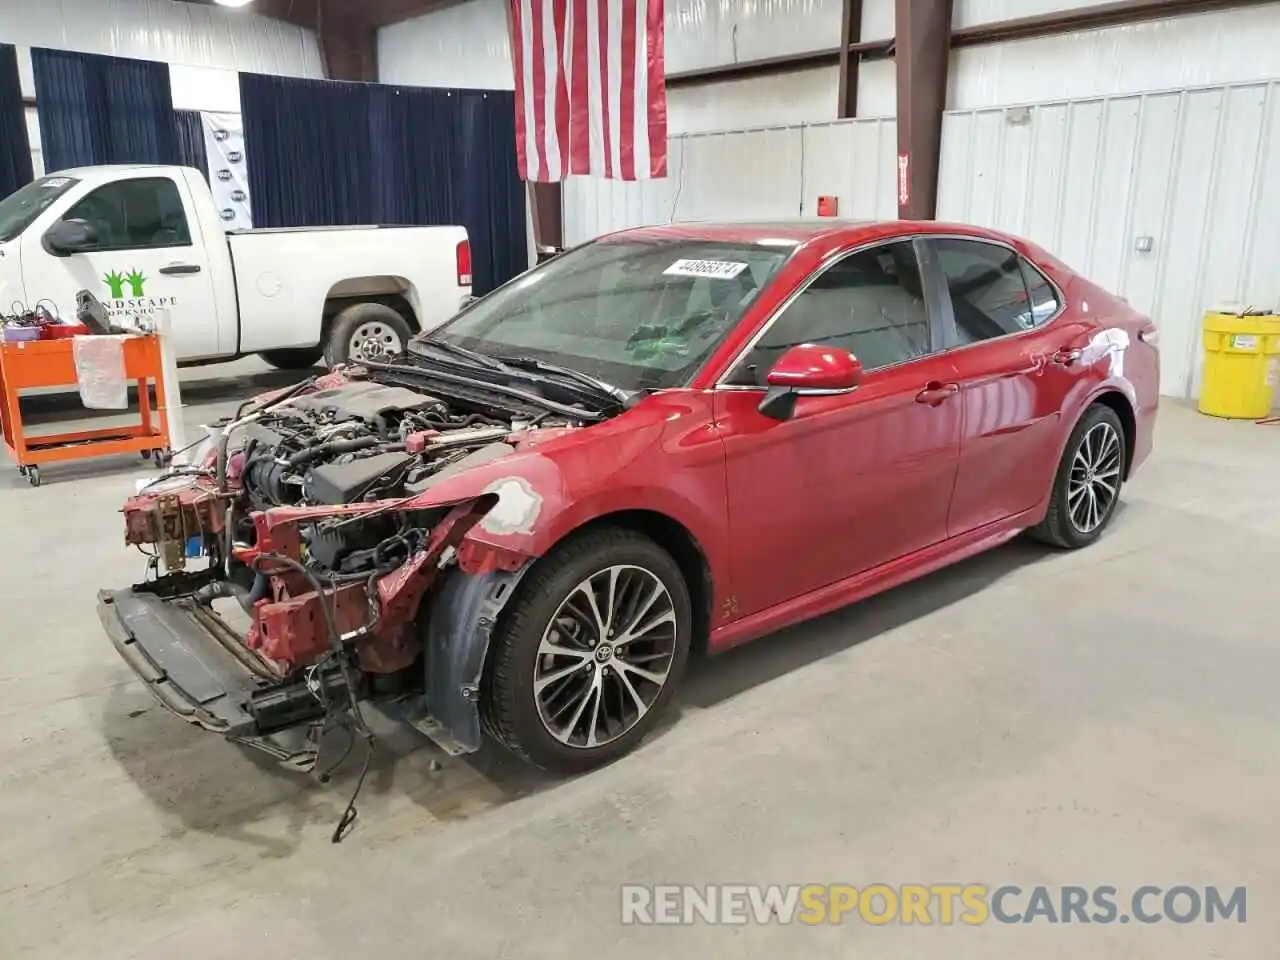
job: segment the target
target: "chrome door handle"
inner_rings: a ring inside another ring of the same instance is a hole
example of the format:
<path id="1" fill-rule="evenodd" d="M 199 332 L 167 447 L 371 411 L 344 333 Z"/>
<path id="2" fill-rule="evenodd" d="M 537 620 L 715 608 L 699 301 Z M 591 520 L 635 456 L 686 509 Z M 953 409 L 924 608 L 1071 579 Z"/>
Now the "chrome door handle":
<path id="1" fill-rule="evenodd" d="M 187 275 L 200 273 L 202 268 L 197 264 L 173 263 L 160 268 L 159 273 L 166 275 Z"/>
<path id="2" fill-rule="evenodd" d="M 1051 362 L 1059 366 L 1068 367 L 1080 360 L 1083 352 L 1079 349 L 1062 349 L 1055 353 L 1051 358 Z"/>
<path id="3" fill-rule="evenodd" d="M 915 398 L 916 402 L 936 406 L 944 402 L 959 392 L 959 386 L 954 383 L 938 383 L 934 382 L 927 385 Z"/>

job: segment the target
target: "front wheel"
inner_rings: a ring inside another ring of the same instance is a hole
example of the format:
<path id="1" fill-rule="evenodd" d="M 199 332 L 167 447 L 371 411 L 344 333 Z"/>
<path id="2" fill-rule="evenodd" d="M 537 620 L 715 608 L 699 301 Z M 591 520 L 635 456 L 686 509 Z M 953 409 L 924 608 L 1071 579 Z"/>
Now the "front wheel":
<path id="1" fill-rule="evenodd" d="M 1105 405 L 1095 404 L 1087 410 L 1071 434 L 1057 472 L 1046 517 L 1039 525 L 1029 531 L 1036 538 L 1055 546 L 1072 549 L 1083 547 L 1095 541 L 1110 522 L 1119 500 L 1126 459 L 1126 442 L 1123 427 L 1116 413 Z"/>
<path id="2" fill-rule="evenodd" d="M 619 529 L 603 529 L 579 536 L 545 558 L 532 570 L 500 620 L 493 637 L 482 705 L 487 727 L 508 749 L 537 766 L 563 773 L 578 773 L 608 763 L 633 749 L 656 722 L 679 681 L 687 661 L 692 628 L 690 595 L 677 564 L 666 552 L 642 535 Z"/>

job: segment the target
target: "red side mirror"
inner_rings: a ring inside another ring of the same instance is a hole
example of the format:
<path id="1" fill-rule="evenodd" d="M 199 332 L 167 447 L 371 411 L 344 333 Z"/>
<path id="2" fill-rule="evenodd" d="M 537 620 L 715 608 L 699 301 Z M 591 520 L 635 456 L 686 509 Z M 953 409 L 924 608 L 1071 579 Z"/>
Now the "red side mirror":
<path id="1" fill-rule="evenodd" d="M 767 382 L 770 387 L 780 387 L 804 393 L 852 390 L 860 384 L 863 372 L 862 365 L 853 354 L 840 348 L 810 344 L 803 344 L 791 348 L 780 358 L 768 374 Z"/>
<path id="2" fill-rule="evenodd" d="M 787 420 L 793 415 L 797 398 L 806 395 L 825 395 L 845 393 L 854 390 L 862 380 L 863 368 L 857 358 L 849 351 L 834 347 L 811 344 L 802 344 L 791 348 L 778 360 L 767 376 L 768 390 L 758 409 L 765 416 L 778 420 Z"/>

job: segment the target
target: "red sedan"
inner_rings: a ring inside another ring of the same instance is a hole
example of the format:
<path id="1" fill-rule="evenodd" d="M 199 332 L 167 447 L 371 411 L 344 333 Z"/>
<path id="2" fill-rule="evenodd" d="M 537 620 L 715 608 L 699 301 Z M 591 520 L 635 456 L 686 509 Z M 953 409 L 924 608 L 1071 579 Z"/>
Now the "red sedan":
<path id="1" fill-rule="evenodd" d="M 1082 548 L 1097 539 L 1113 516 L 1122 485 L 1151 450 L 1159 378 L 1155 326 L 1036 246 L 989 230 L 933 223 L 811 223 L 665 226 L 621 232 L 574 249 L 522 276 L 411 343 L 406 355 L 339 371 L 243 410 L 198 462 L 126 504 L 128 542 L 155 546 L 152 576 L 132 589 L 101 594 L 101 617 L 118 648 L 165 706 L 194 723 L 285 756 L 306 756 L 306 736 L 343 719 L 363 730 L 362 703 L 394 709 L 454 753 L 478 749 L 482 727 L 521 756 L 548 769 L 582 770 L 621 756 L 637 744 L 671 698 L 691 651 L 720 651 L 922 575 L 1027 531 L 1057 547 Z M 236 599 L 240 624 L 214 605 Z"/>

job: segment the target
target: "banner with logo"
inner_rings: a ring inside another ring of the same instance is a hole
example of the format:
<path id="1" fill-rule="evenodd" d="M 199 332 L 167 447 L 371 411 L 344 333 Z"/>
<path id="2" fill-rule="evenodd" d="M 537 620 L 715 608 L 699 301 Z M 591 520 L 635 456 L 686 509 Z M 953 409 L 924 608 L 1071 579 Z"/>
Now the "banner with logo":
<path id="1" fill-rule="evenodd" d="M 244 135 L 241 114 L 227 113 L 202 113 L 211 190 L 226 231 L 250 229 L 252 225 L 251 205 L 248 183 L 248 172 L 244 157 Z"/>

